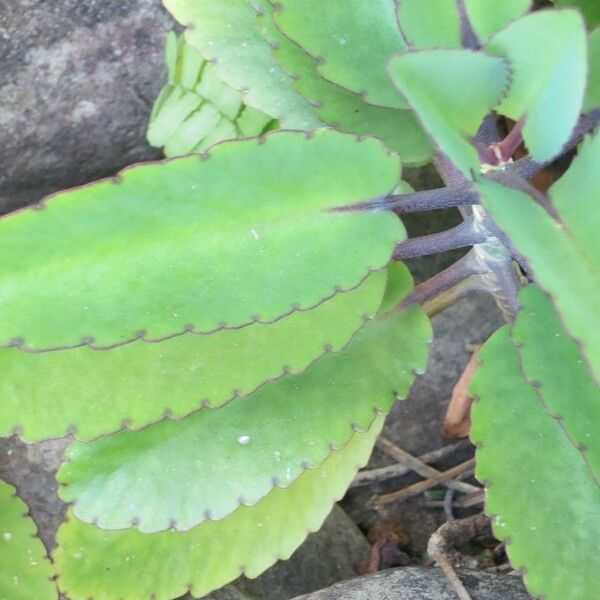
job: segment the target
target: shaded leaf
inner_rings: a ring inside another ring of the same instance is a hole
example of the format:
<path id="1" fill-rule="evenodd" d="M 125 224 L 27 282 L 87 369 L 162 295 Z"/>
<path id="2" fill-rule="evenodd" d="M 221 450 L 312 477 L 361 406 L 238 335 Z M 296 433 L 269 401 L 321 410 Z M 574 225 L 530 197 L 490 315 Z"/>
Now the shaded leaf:
<path id="1" fill-rule="evenodd" d="M 209 0 L 164 0 L 164 5 L 181 24 L 190 28 L 185 31 L 186 40 L 199 51 L 206 60 L 211 62 L 217 75 L 231 87 L 243 93 L 244 103 L 257 109 L 279 120 L 287 128 L 312 130 L 320 125 L 313 113 L 311 105 L 294 89 L 291 79 L 274 60 L 269 46 L 256 27 L 256 13 L 248 0 L 220 0 L 216 2 Z"/>
<path id="2" fill-rule="evenodd" d="M 600 490 L 598 477 L 599 453 L 599 391 L 586 369 L 576 346 L 561 329 L 559 320 L 545 297 L 536 289 L 528 289 L 520 296 L 523 304 L 513 335 L 520 348 L 513 346 L 508 325 L 488 340 L 481 353 L 481 366 L 472 385 L 472 392 L 481 398 L 473 405 L 471 438 L 479 447 L 477 454 L 477 478 L 487 483 L 486 511 L 494 517 L 494 529 L 498 538 L 507 542 L 507 551 L 514 568 L 525 571 L 525 581 L 530 592 L 550 600 L 587 600 L 600 595 L 600 560 L 597 550 L 597 532 L 600 528 Z"/>
<path id="3" fill-rule="evenodd" d="M 442 152 L 446 154 L 463 173 L 479 172 L 479 159 L 477 151 L 470 141 L 475 135 L 485 115 L 500 99 L 506 86 L 507 78 L 507 67 L 501 59 L 468 50 L 448 49 L 435 49 L 408 53 L 396 56 L 391 60 L 389 69 L 392 79 L 415 111 L 423 125 Z"/>
<path id="4" fill-rule="evenodd" d="M 503 186 L 489 179 L 481 179 L 477 184 L 483 205 L 490 213 L 499 227 L 504 230 L 516 247 L 526 258 L 535 276 L 536 282 L 550 294 L 569 332 L 579 341 L 597 379 L 600 379 L 600 289 L 597 283 L 600 278 L 600 248 L 597 237 L 600 226 L 600 213 L 594 209 L 600 187 L 600 171 L 597 167 L 600 159 L 600 134 L 582 142 L 579 153 L 566 174 L 549 189 L 550 213 L 526 193 Z"/>
<path id="5" fill-rule="evenodd" d="M 337 294 L 311 311 L 298 311 L 272 324 L 256 324 L 238 329 L 223 330 L 209 335 L 183 334 L 154 345 L 140 340 L 103 352 L 84 347 L 55 352 L 27 353 L 15 348 L 0 350 L 0 398 L 4 409 L 0 413 L 0 435 L 9 435 L 17 429 L 24 440 L 33 441 L 62 436 L 72 430 L 79 440 L 88 440 L 124 427 L 138 429 L 167 415 L 172 418 L 180 418 L 203 406 L 218 407 L 239 396 L 246 396 L 267 381 L 304 370 L 314 360 L 328 351 L 338 351 L 344 347 L 354 332 L 362 326 L 366 317 L 376 314 L 386 283 L 386 271 L 372 273 L 356 290 Z"/>
<path id="6" fill-rule="evenodd" d="M 367 462 L 375 440 L 383 424 L 383 417 L 377 417 L 368 433 L 356 433 L 342 450 L 335 452 L 317 469 L 307 471 L 288 488 L 274 490 L 254 507 L 241 507 L 223 521 L 207 521 L 187 532 L 168 531 L 154 534 L 143 534 L 136 530 L 108 531 L 78 521 L 73 517 L 59 529 L 57 536 L 59 546 L 54 555 L 60 576 L 59 587 L 73 600 L 87 600 L 91 595 L 96 600 L 151 600 L 167 600 L 178 597 L 189 590 L 196 597 L 200 597 L 238 577 L 242 571 L 253 579 L 279 559 L 287 559 L 311 531 L 318 530 L 331 508 L 332 503 L 341 497 L 358 469 Z"/>
<path id="7" fill-rule="evenodd" d="M 242 104 L 242 94 L 223 83 L 214 73 L 214 67 L 203 59 L 197 50 L 171 32 L 167 37 L 166 54 L 169 71 L 169 83 L 164 87 L 156 101 L 151 115 L 147 136 L 152 145 L 163 148 L 166 157 L 205 150 L 210 144 L 230 138 L 260 135 L 272 120 L 270 116 Z"/>
<path id="8" fill-rule="evenodd" d="M 537 161 L 546 161 L 557 155 L 569 137 L 579 117 L 585 89 L 587 68 L 587 58 L 585 25 L 579 13 L 571 10 L 546 10 L 533 13 L 514 22 L 494 36 L 486 48 L 487 53 L 505 57 L 509 60 L 511 71 L 511 84 L 509 92 L 498 108 L 499 112 L 517 121 L 524 118 L 523 137 L 532 158 Z"/>
<path id="9" fill-rule="evenodd" d="M 326 355 L 301 374 L 282 378 L 263 387 L 250 397 L 237 399 L 220 409 L 204 409 L 179 422 L 164 421 L 138 432 L 121 432 L 89 444 L 74 444 L 67 452 L 68 461 L 59 471 L 58 480 L 67 486 L 61 489 L 61 498 L 75 503 L 74 512 L 79 519 L 109 529 L 127 528 L 134 522 L 143 533 L 173 528 L 186 531 L 208 518 L 214 520 L 223 519 L 242 504 L 252 506 L 275 487 L 287 487 L 307 468 L 314 468 L 323 462 L 333 449 L 345 445 L 355 430 L 366 431 L 377 414 L 387 413 L 397 396 L 406 397 L 414 377 L 414 370 L 424 370 L 431 331 L 427 318 L 420 309 L 410 309 L 370 323 L 361 330 L 343 352 Z M 403 298 L 412 288 L 407 268 L 403 267 Z"/>
<path id="10" fill-rule="evenodd" d="M 391 83 L 386 72 L 387 61 L 393 54 L 406 50 L 407 46 L 398 27 L 395 0 L 374 0 L 367 2 L 360 0 L 331 0 L 327 3 L 314 0 L 279 0 L 274 18 L 278 28 L 313 57 L 319 60 L 318 70 L 324 78 L 362 96 L 367 103 L 394 108 L 407 108 L 406 103 Z"/>
<path id="11" fill-rule="evenodd" d="M 263 34 L 273 44 L 273 55 L 285 71 L 293 75 L 294 84 L 298 91 L 315 105 L 315 113 L 322 121 L 340 129 L 360 135 L 372 135 L 380 138 L 387 147 L 400 153 L 404 164 L 421 164 L 431 157 L 433 150 L 424 132 L 411 111 L 385 108 L 369 104 L 356 94 L 326 80 L 317 72 L 317 60 L 309 55 L 276 28 L 272 19 L 272 8 L 268 0 L 253 0 L 261 14 L 257 22 L 262 28 Z"/>
<path id="12" fill-rule="evenodd" d="M 575 7 L 582 11 L 589 28 L 593 28 L 600 24 L 600 3 L 596 0 L 554 0 L 556 7 Z"/>
<path id="13" fill-rule="evenodd" d="M 598 27 L 590 33 L 588 38 L 589 52 L 589 65 L 587 86 L 583 109 L 586 112 L 600 108 L 600 27 Z"/>
<path id="14" fill-rule="evenodd" d="M 7 600 L 56 600 L 59 594 L 53 581 L 54 571 L 41 541 L 36 537 L 37 529 L 34 522 L 28 515 L 28 507 L 16 494 L 14 487 L 0 480 L 0 598 Z"/>
<path id="15" fill-rule="evenodd" d="M 58 194 L 48 201 L 43 210 L 27 209 L 0 220 L 0 345 L 19 337 L 27 348 L 48 348 L 87 344 L 103 347 L 139 338 L 158 340 L 186 331 L 206 332 L 242 326 L 258 320 L 269 322 L 293 311 L 313 307 L 337 291 L 354 288 L 370 271 L 384 268 L 404 231 L 398 217 L 388 213 L 332 210 L 387 194 L 398 183 L 400 162 L 376 140 L 365 140 L 323 129 L 310 137 L 297 132 L 274 133 L 263 140 L 232 141 L 215 146 L 206 158 L 191 156 L 125 169 L 120 177 Z"/>

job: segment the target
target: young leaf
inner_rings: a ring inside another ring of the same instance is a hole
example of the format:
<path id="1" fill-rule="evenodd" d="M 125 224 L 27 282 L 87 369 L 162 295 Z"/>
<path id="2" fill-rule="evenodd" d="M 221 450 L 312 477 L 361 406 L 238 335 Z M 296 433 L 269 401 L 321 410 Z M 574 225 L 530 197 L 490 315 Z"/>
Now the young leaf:
<path id="1" fill-rule="evenodd" d="M 207 61 L 211 62 L 216 73 L 226 84 L 243 93 L 245 103 L 277 119 L 287 128 L 312 130 L 321 124 L 315 117 L 311 105 L 296 92 L 289 77 L 273 59 L 270 47 L 257 29 L 255 21 L 256 13 L 248 0 L 220 0 L 216 2 L 209 0 L 164 0 L 165 6 L 180 23 L 189 28 L 185 33 L 186 41 L 196 48 Z"/>
<path id="2" fill-rule="evenodd" d="M 507 542 L 507 552 L 514 567 L 523 571 L 529 592 L 551 600 L 587 600 L 600 596 L 600 560 L 597 550 L 597 532 L 600 528 L 599 438 L 599 391 L 587 372 L 577 348 L 560 327 L 560 322 L 546 298 L 536 290 L 527 290 L 522 296 L 523 307 L 513 334 L 519 347 L 513 346 L 508 325 L 496 333 L 486 344 L 480 355 L 481 365 L 471 388 L 479 400 L 473 405 L 471 438 L 479 447 L 477 454 L 477 478 L 487 483 L 486 511 L 494 517 L 494 529 L 498 538 Z"/>
<path id="3" fill-rule="evenodd" d="M 203 409 L 181 421 L 164 421 L 138 432 L 121 432 L 89 444 L 75 443 L 68 452 L 68 461 L 60 470 L 58 480 L 67 486 L 61 489 L 61 498 L 74 503 L 74 514 L 80 519 L 108 529 L 128 528 L 133 522 L 142 532 L 153 532 L 173 528 L 184 531 L 207 519 L 221 520 L 243 504 L 251 507 L 275 487 L 287 487 L 308 468 L 316 468 L 334 449 L 345 445 L 355 430 L 363 431 L 369 428 L 376 414 L 387 413 L 397 396 L 406 397 L 416 370 L 424 370 L 431 333 L 428 320 L 419 308 L 393 313 L 390 317 L 377 319 L 365 326 L 343 352 L 326 355 L 301 374 L 286 377 L 264 386 L 250 397 L 237 399 L 220 409 Z M 403 286 L 405 295 L 410 276 L 405 268 Z"/>
<path id="4" fill-rule="evenodd" d="M 411 111 L 385 108 L 369 104 L 356 94 L 326 80 L 318 72 L 316 59 L 309 55 L 276 28 L 272 18 L 272 7 L 268 0 L 253 0 L 259 14 L 258 21 L 264 36 L 272 43 L 274 57 L 284 70 L 292 75 L 296 89 L 314 105 L 315 114 L 324 122 L 339 129 L 361 135 L 372 135 L 381 139 L 387 147 L 400 153 L 404 164 L 422 164 L 431 157 L 433 150 L 426 135 Z"/>
<path id="5" fill-rule="evenodd" d="M 270 322 L 299 309 L 311 308 L 338 291 L 354 288 L 371 271 L 384 267 L 404 232 L 399 219 L 391 213 L 334 210 L 386 194 L 396 185 L 400 174 L 400 160 L 375 139 L 361 140 L 338 132 L 322 130 L 308 137 L 298 132 L 277 132 L 264 139 L 227 142 L 214 147 L 207 156 L 191 156 L 127 168 L 120 177 L 58 194 L 48 201 L 43 210 L 27 209 L 0 220 L 0 345 L 21 343 L 28 348 L 42 349 L 90 344 L 103 348 L 135 339 L 159 340 L 185 331 L 208 332 L 245 325 L 255 321 Z"/>
<path id="6" fill-rule="evenodd" d="M 73 600 L 87 600 L 90 596 L 100 600 L 170 600 L 190 591 L 194 597 L 200 597 L 238 577 L 242 572 L 253 579 L 279 559 L 287 559 L 311 531 L 318 529 L 331 509 L 332 503 L 341 497 L 359 467 L 366 463 L 383 422 L 383 417 L 377 417 L 368 433 L 356 433 L 344 448 L 331 454 L 319 468 L 307 471 L 288 488 L 274 490 L 253 507 L 241 507 L 223 521 L 207 521 L 187 532 L 168 531 L 154 534 L 143 534 L 136 530 L 108 531 L 78 521 L 71 515 L 70 520 L 60 528 L 57 537 L 59 546 L 54 555 L 59 575 L 59 587 Z"/>
<path id="7" fill-rule="evenodd" d="M 580 14 L 572 10 L 548 10 L 535 12 L 512 23 L 505 29 L 494 35 L 485 50 L 490 54 L 506 57 L 510 61 L 511 75 L 511 84 L 509 92 L 498 108 L 499 112 L 517 121 L 524 118 L 523 137 L 532 158 L 537 161 L 546 161 L 557 155 L 571 134 L 581 111 L 586 81 L 587 57 L 585 24 Z"/>
<path id="8" fill-rule="evenodd" d="M 169 68 L 169 83 L 164 87 L 156 101 L 151 116 L 147 134 L 148 140 L 154 146 L 163 147 L 166 157 L 205 150 L 211 144 L 226 139 L 260 135 L 272 120 L 270 116 L 242 104 L 242 94 L 223 83 L 214 73 L 214 67 L 203 59 L 197 50 L 171 32 L 167 37 L 166 51 Z"/>
<path id="9" fill-rule="evenodd" d="M 466 174 L 479 171 L 479 158 L 476 150 L 468 139 L 474 137 L 485 115 L 500 99 L 506 86 L 507 78 L 507 67 L 501 59 L 468 50 L 450 49 L 434 49 L 408 53 L 394 57 L 390 63 L 389 70 L 392 79 L 413 108 L 437 146 Z"/>
<path id="10" fill-rule="evenodd" d="M 22 439 L 30 442 L 74 433 L 78 440 L 88 440 L 122 428 L 139 429 L 168 415 L 172 418 L 181 418 L 203 406 L 218 407 L 237 397 L 248 395 L 265 382 L 302 371 L 325 352 L 341 350 L 367 318 L 376 314 L 386 285 L 386 271 L 372 273 L 356 290 L 337 294 L 310 311 L 298 311 L 272 324 L 256 324 L 238 329 L 227 329 L 208 335 L 183 334 L 154 345 L 140 340 L 102 352 L 84 347 L 55 352 L 27 353 L 15 348 L 0 350 L 0 398 L 4 407 L 0 414 L 0 435 L 9 435 L 17 429 Z"/>
<path id="11" fill-rule="evenodd" d="M 549 212 L 526 193 L 505 186 L 484 177 L 477 184 L 483 205 L 490 213 L 499 227 L 509 236 L 516 247 L 527 259 L 538 284 L 550 294 L 564 322 L 566 329 L 579 341 L 597 379 L 600 380 L 600 289 L 597 283 L 600 277 L 600 248 L 597 237 L 600 226 L 600 213 L 594 209 L 600 185 L 600 171 L 597 167 L 600 159 L 600 134 L 583 141 L 578 155 L 565 175 L 549 189 Z"/>
<path id="12" fill-rule="evenodd" d="M 28 514 L 28 508 L 22 500 L 17 497 L 14 487 L 0 480 L 0 598 L 7 600 L 56 600 L 59 594 L 53 581 L 54 571 L 41 541 L 36 537 L 37 531 L 35 524 Z"/>
<path id="13" fill-rule="evenodd" d="M 327 2 L 318 2 L 314 0 L 281 0 L 275 4 L 277 11 L 274 16 L 277 27 L 286 35 L 319 61 L 318 69 L 324 78 L 362 96 L 367 103 L 393 108 L 407 108 L 406 103 L 391 83 L 385 70 L 390 55 L 406 50 L 407 46 L 398 26 L 395 0 L 374 0 L 367 2 L 360 0 L 331 0 Z"/>

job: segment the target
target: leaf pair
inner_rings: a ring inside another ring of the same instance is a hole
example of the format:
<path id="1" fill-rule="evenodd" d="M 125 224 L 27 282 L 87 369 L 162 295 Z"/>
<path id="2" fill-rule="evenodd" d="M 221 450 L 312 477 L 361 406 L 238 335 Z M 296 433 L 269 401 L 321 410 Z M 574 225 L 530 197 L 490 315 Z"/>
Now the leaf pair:
<path id="1" fill-rule="evenodd" d="M 488 341 L 480 353 L 481 365 L 471 387 L 472 394 L 479 398 L 472 408 L 472 439 L 477 445 L 477 477 L 487 485 L 486 511 L 494 517 L 494 529 L 498 538 L 507 542 L 507 552 L 514 567 L 523 571 L 529 592 L 551 600 L 586 600 L 600 596 L 600 559 L 596 550 L 600 517 L 600 391 L 576 343 L 569 337 L 549 299 L 536 287 L 530 286 L 521 293 L 522 308 L 514 326 L 505 326 Z"/>

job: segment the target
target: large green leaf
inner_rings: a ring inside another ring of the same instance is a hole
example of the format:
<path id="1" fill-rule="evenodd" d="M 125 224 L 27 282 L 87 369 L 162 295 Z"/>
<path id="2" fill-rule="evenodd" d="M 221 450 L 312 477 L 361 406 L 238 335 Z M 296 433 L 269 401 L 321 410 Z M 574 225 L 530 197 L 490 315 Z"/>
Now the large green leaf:
<path id="1" fill-rule="evenodd" d="M 600 108 L 600 25 L 590 33 L 588 38 L 589 54 L 589 65 L 587 86 L 583 109 L 585 112 Z"/>
<path id="2" fill-rule="evenodd" d="M 595 27 L 600 24 L 600 3 L 596 0 L 554 0 L 556 7 L 574 7 L 579 8 L 585 17 L 587 23 L 590 28 Z"/>
<path id="3" fill-rule="evenodd" d="M 589 600 L 600 596 L 600 556 L 597 551 L 597 539 L 600 528 L 600 393 L 585 367 L 576 345 L 565 333 L 549 302 L 538 290 L 528 289 L 520 296 L 523 304 L 511 341 L 509 325 L 497 332 L 480 353 L 481 365 L 471 387 L 471 392 L 479 397 L 472 410 L 473 425 L 470 437 L 480 446 L 477 452 L 477 477 L 487 483 L 486 511 L 494 517 L 494 530 L 499 539 L 506 540 L 508 555 L 514 567 L 523 571 L 529 592 L 550 600 Z"/>
<path id="4" fill-rule="evenodd" d="M 508 94 L 498 108 L 499 112 L 515 120 L 524 118 L 523 137 L 533 160 L 546 161 L 557 155 L 570 136 L 581 111 L 586 82 L 587 62 L 586 36 L 585 25 L 580 14 L 573 10 L 548 10 L 535 12 L 512 23 L 493 37 L 485 50 L 489 53 L 505 57 L 509 60 L 511 71 L 511 85 Z"/>
<path id="5" fill-rule="evenodd" d="M 274 20 L 282 32 L 296 42 L 311 55 L 319 60 L 318 70 L 326 79 L 362 96 L 368 103 L 393 108 L 407 108 L 406 104 L 389 80 L 386 71 L 387 62 L 393 54 L 406 50 L 407 46 L 398 26 L 395 0 L 374 0 L 367 2 L 360 0 L 331 0 L 325 3 L 314 0 L 279 0 Z"/>
<path id="6" fill-rule="evenodd" d="M 313 307 L 337 291 L 354 288 L 370 271 L 383 268 L 404 233 L 400 220 L 392 213 L 333 210 L 387 194 L 397 183 L 400 173 L 399 159 L 374 139 L 365 140 L 323 129 L 308 137 L 298 132 L 275 133 L 262 140 L 242 140 L 219 144 L 206 156 L 190 156 L 126 169 L 119 178 L 61 193 L 49 200 L 43 210 L 27 209 L 0 220 L 0 346 L 20 337 L 26 347 L 47 348 L 91 343 L 102 348 L 141 337 L 148 340 L 162 339 L 185 331 L 208 332 L 245 325 L 255 321 L 272 321 L 295 310 Z"/>
<path id="7" fill-rule="evenodd" d="M 597 239 L 600 228 L 600 212 L 595 209 L 600 188 L 600 134 L 585 140 L 567 173 L 549 189 L 549 212 L 526 193 L 507 187 L 488 179 L 481 179 L 478 183 L 482 203 L 492 216 L 499 227 L 505 231 L 520 252 L 526 257 L 538 283 L 550 294 L 569 332 L 582 344 L 583 350 L 598 380 L 600 380 L 600 275 L 600 246 Z"/>
<path id="8" fill-rule="evenodd" d="M 172 156 L 193 152 L 201 152 L 211 145 L 225 139 L 260 135 L 273 121 L 270 116 L 242 103 L 242 94 L 222 82 L 215 74 L 213 65 L 204 60 L 197 50 L 184 41 L 183 35 L 178 38 L 170 31 L 165 44 L 169 71 L 169 81 L 158 96 L 151 115 L 147 136 L 152 145 L 163 148 L 165 155 Z"/>
<path id="9" fill-rule="evenodd" d="M 28 514 L 28 508 L 22 500 L 17 497 L 14 487 L 0 480 L 0 597 L 4 600 L 56 600 L 59 594 L 53 581 L 54 571 L 41 541 L 36 537 L 37 531 L 35 524 Z"/>
<path id="10" fill-rule="evenodd" d="M 294 89 L 291 78 L 282 70 L 272 57 L 269 45 L 257 29 L 255 21 L 256 13 L 248 0 L 163 0 L 166 7 L 181 24 L 189 28 L 185 34 L 187 41 L 199 50 L 204 58 L 212 63 L 216 74 L 231 87 L 243 93 L 245 103 L 279 120 L 285 128 L 312 129 L 320 125 L 314 114 L 311 105 Z"/>
<path id="11" fill-rule="evenodd" d="M 237 399 L 220 409 L 204 409 L 180 421 L 164 421 L 138 432 L 123 432 L 86 444 L 74 444 L 67 453 L 68 460 L 57 477 L 66 486 L 60 490 L 64 501 L 75 502 L 74 514 L 82 520 L 109 529 L 127 528 L 134 522 L 144 533 L 173 528 L 186 531 L 206 519 L 221 520 L 241 505 L 253 505 L 275 486 L 287 487 L 307 468 L 318 467 L 334 448 L 344 446 L 355 430 L 367 430 L 376 414 L 387 413 L 397 396 L 406 397 L 416 370 L 424 370 L 431 333 L 428 320 L 419 308 L 394 313 L 390 317 L 377 319 L 364 327 L 343 352 L 326 355 L 302 374 L 285 377 L 263 387 L 250 397 Z M 410 276 L 403 266 L 402 297 L 411 290 Z"/>
<path id="12" fill-rule="evenodd" d="M 479 159 L 477 151 L 470 141 L 475 135 L 485 115 L 500 100 L 507 83 L 507 67 L 501 59 L 463 49 L 433 49 L 402 54 L 393 58 L 389 67 L 390 74 L 394 82 L 413 108 L 439 149 L 450 158 L 463 173 L 479 172 Z"/>
<path id="13" fill-rule="evenodd" d="M 271 41 L 275 58 L 285 71 L 293 75 L 295 85 L 299 92 L 315 105 L 315 113 L 322 121 L 339 129 L 362 135 L 372 135 L 381 139 L 387 147 L 400 153 L 404 164 L 411 163 L 421 164 L 429 159 L 433 152 L 431 145 L 411 111 L 390 109 L 376 106 L 367 103 L 359 96 L 324 79 L 317 71 L 317 60 L 309 55 L 276 28 L 272 18 L 272 7 L 268 0 L 253 0 L 261 15 L 258 20 L 265 37 Z"/>
<path id="14" fill-rule="evenodd" d="M 366 463 L 377 435 L 383 425 L 383 418 L 378 416 L 368 433 L 356 433 L 344 449 L 332 453 L 318 469 L 307 471 L 288 488 L 274 490 L 253 507 L 241 507 L 223 521 L 207 521 L 187 532 L 168 531 L 154 534 L 143 534 L 136 530 L 108 531 L 77 521 L 74 516 L 58 530 L 57 539 L 59 546 L 54 556 L 59 574 L 59 587 L 73 600 L 86 600 L 92 596 L 95 600 L 167 600 L 178 597 L 189 590 L 196 597 L 200 597 L 236 578 L 242 573 L 254 578 L 279 559 L 287 559 L 310 532 L 318 529 L 331 509 L 332 503 L 341 497 L 359 467 Z"/>
<path id="15" fill-rule="evenodd" d="M 256 324 L 238 329 L 223 330 L 210 335 L 184 334 L 153 345 L 139 340 L 102 353 L 86 347 L 46 353 L 27 353 L 15 348 L 0 350 L 0 398 L 3 408 L 0 414 L 0 435 L 9 435 L 16 429 L 26 441 L 37 441 L 73 432 L 79 440 L 87 440 L 125 427 L 138 429 L 167 415 L 178 419 L 203 406 L 219 407 L 236 397 L 248 395 L 264 382 L 304 370 L 316 358 L 329 351 L 340 351 L 367 317 L 376 314 L 385 287 L 386 271 L 372 273 L 356 290 L 337 294 L 311 311 L 298 311 L 272 324 Z"/>

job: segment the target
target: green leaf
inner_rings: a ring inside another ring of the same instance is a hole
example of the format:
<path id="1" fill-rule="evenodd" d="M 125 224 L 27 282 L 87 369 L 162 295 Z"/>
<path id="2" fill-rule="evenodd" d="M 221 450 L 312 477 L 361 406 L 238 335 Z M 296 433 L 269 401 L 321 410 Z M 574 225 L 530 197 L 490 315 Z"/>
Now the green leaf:
<path id="1" fill-rule="evenodd" d="M 219 144 L 206 156 L 192 156 L 125 169 L 120 177 L 58 194 L 48 201 L 43 210 L 27 209 L 0 220 L 0 345 L 20 337 L 26 347 L 38 349 L 86 344 L 105 347 L 139 338 L 158 340 L 186 331 L 208 332 L 245 325 L 255 321 L 270 322 L 296 310 L 314 307 L 337 291 L 355 288 L 369 272 L 385 266 L 404 231 L 399 219 L 391 213 L 333 210 L 387 194 L 396 184 L 400 175 L 399 159 L 374 139 L 362 140 L 332 131 L 322 130 L 308 137 L 298 132 L 277 132 L 262 140 L 243 140 Z"/>
<path id="2" fill-rule="evenodd" d="M 581 111 L 586 81 L 587 57 L 585 25 L 580 13 L 570 10 L 548 10 L 535 12 L 514 22 L 494 36 L 486 48 L 488 54 L 506 57 L 510 61 L 512 79 L 509 92 L 498 108 L 499 112 L 515 120 L 525 119 L 523 137 L 532 158 L 537 161 L 546 161 L 556 156 L 569 138 Z"/>
<path id="3" fill-rule="evenodd" d="M 312 130 L 320 125 L 310 104 L 296 92 L 290 78 L 272 58 L 271 49 L 256 27 L 256 13 L 248 0 L 220 0 L 216 2 L 209 0 L 164 0 L 165 6 L 180 23 L 188 28 L 185 33 L 186 41 L 196 48 L 206 60 L 211 62 L 216 73 L 220 79 L 236 90 L 243 92 L 244 103 L 257 109 L 277 119 L 287 128 Z"/>
<path id="4" fill-rule="evenodd" d="M 597 379 L 600 380 L 600 289 L 597 284 L 600 279 L 600 247 L 597 238 L 600 227 L 600 213 L 594 209 L 600 189 L 600 171 L 597 167 L 600 160 L 600 134 L 583 141 L 578 155 L 567 172 L 549 191 L 550 213 L 527 194 L 501 185 L 489 179 L 481 179 L 477 184 L 483 205 L 490 213 L 496 223 L 510 238 L 518 250 L 526 257 L 538 284 L 550 294 L 569 332 L 579 341 Z"/>
<path id="5" fill-rule="evenodd" d="M 400 153 L 404 164 L 422 164 L 431 157 L 433 150 L 424 132 L 411 111 L 390 109 L 376 106 L 367 103 L 359 96 L 324 79 L 317 71 L 317 61 L 280 32 L 274 25 L 272 17 L 272 7 L 268 0 L 253 0 L 261 14 L 258 20 L 264 36 L 273 44 L 273 55 L 285 71 L 293 75 L 295 86 L 299 92 L 315 105 L 315 113 L 322 121 L 339 129 L 361 135 L 372 135 L 381 139 L 387 147 Z"/>
<path id="6" fill-rule="evenodd" d="M 405 51 L 407 47 L 398 26 L 395 0 L 374 0 L 367 2 L 360 0 L 331 0 L 325 3 L 314 0 L 280 0 L 276 6 L 275 21 L 279 29 L 319 61 L 318 69 L 324 78 L 362 96 L 367 103 L 393 108 L 407 108 L 406 104 L 389 80 L 386 71 L 386 66 L 390 56 L 398 52 Z"/>
<path id="7" fill-rule="evenodd" d="M 403 0 L 399 3 L 398 16 L 403 33 L 414 48 L 423 49 L 441 47 L 452 48 L 461 46 L 461 35 L 459 17 L 456 0 L 407 0 Z"/>
<path id="8" fill-rule="evenodd" d="M 598 27 L 590 33 L 588 38 L 589 54 L 589 65 L 587 86 L 583 109 L 586 112 L 600 108 L 600 27 Z"/>
<path id="9" fill-rule="evenodd" d="M 205 150 L 210 144 L 230 138 L 260 135 L 272 118 L 264 113 L 243 105 L 242 94 L 223 83 L 215 74 L 213 65 L 205 61 L 198 51 L 184 41 L 183 36 L 178 39 L 172 34 L 167 37 L 165 54 L 169 73 L 169 82 L 159 94 L 152 111 L 147 136 L 151 145 L 164 148 L 165 155 L 172 156 Z M 252 115 L 250 119 L 244 117 L 250 111 Z"/>
<path id="10" fill-rule="evenodd" d="M 485 43 L 489 38 L 494 33 L 507 25 L 512 21 L 520 17 L 529 11 L 532 4 L 532 0 L 503 0 L 500 2 L 489 2 L 489 0 L 464 0 L 466 12 L 473 28 L 480 42 Z"/>
<path id="11" fill-rule="evenodd" d="M 181 418 L 203 406 L 218 407 L 237 397 L 248 395 L 265 382 L 290 373 L 300 373 L 325 352 L 341 350 L 367 318 L 376 314 L 386 283 L 386 271 L 372 273 L 356 290 L 338 294 L 310 311 L 298 311 L 272 324 L 256 324 L 238 329 L 223 330 L 210 335 L 184 334 L 153 345 L 139 340 L 102 353 L 86 347 L 55 352 L 27 353 L 15 348 L 0 350 L 0 397 L 3 409 L 0 413 L 0 435 L 9 435 L 16 429 L 23 439 L 31 442 L 65 435 L 72 431 L 79 440 L 88 440 L 124 427 L 138 429 L 164 417 Z"/>
<path id="12" fill-rule="evenodd" d="M 28 507 L 17 495 L 14 487 L 0 480 L 0 597 L 4 600 L 57 600 L 58 593 L 53 581 L 54 571 L 41 541 L 36 537 L 37 531 L 35 524 L 28 514 Z"/>
<path id="13" fill-rule="evenodd" d="M 64 501 L 75 503 L 74 514 L 80 519 L 107 529 L 123 529 L 135 524 L 144 533 L 174 528 L 185 532 L 206 519 L 221 520 L 242 505 L 252 506 L 275 487 L 287 487 L 307 469 L 319 466 L 334 448 L 344 447 L 354 431 L 368 430 L 376 414 L 387 413 L 397 397 L 407 396 L 416 370 L 424 370 L 431 331 L 427 318 L 419 308 L 395 313 L 389 318 L 375 320 L 364 327 L 343 352 L 326 355 L 301 374 L 288 376 L 264 386 L 250 397 L 237 399 L 220 409 L 203 409 L 181 421 L 164 421 L 138 432 L 121 432 L 88 444 L 76 443 L 67 452 L 68 461 L 59 471 L 58 480 L 66 486 L 60 490 Z M 403 268 L 403 298 L 410 290 L 410 274 Z"/>
<path id="14" fill-rule="evenodd" d="M 588 27 L 593 28 L 600 24 L 600 3 L 596 0 L 554 0 L 556 7 L 576 7 L 582 12 L 586 20 Z"/>
<path id="15" fill-rule="evenodd" d="M 73 600 L 86 600 L 90 597 L 100 600 L 151 600 L 167 600 L 178 597 L 189 590 L 196 597 L 200 597 L 238 577 L 242 572 L 253 579 L 279 559 L 287 559 L 311 531 L 318 530 L 331 508 L 332 503 L 342 496 L 358 468 L 366 463 L 384 420 L 378 416 L 368 433 L 356 433 L 342 450 L 335 452 L 317 469 L 307 471 L 288 488 L 274 490 L 253 507 L 241 507 L 223 521 L 207 521 L 187 532 L 168 531 L 154 534 L 143 534 L 136 530 L 108 531 L 77 521 L 73 516 L 57 533 L 58 547 L 54 555 L 59 574 L 59 587 Z"/>
<path id="16" fill-rule="evenodd" d="M 450 49 L 434 49 L 408 53 L 394 57 L 389 66 L 391 78 L 416 112 L 423 125 L 441 151 L 448 156 L 461 171 L 466 174 L 479 171 L 479 159 L 477 151 L 470 141 L 475 135 L 484 117 L 493 106 L 497 104 L 505 89 L 507 78 L 506 66 L 501 59 L 468 50 Z"/>
<path id="17" fill-rule="evenodd" d="M 597 550 L 597 533 L 600 528 L 600 487 L 599 391 L 586 369 L 576 346 L 565 333 L 549 302 L 537 289 L 527 289 L 521 296 L 523 306 L 511 339 L 509 326 L 504 327 L 487 342 L 480 354 L 481 365 L 470 389 L 480 399 L 473 405 L 471 438 L 479 447 L 477 454 L 477 478 L 487 483 L 486 512 L 494 517 L 494 530 L 497 537 L 507 542 L 507 552 L 514 568 L 524 571 L 528 591 L 549 600 L 587 600 L 600 596 L 600 560 Z"/>

